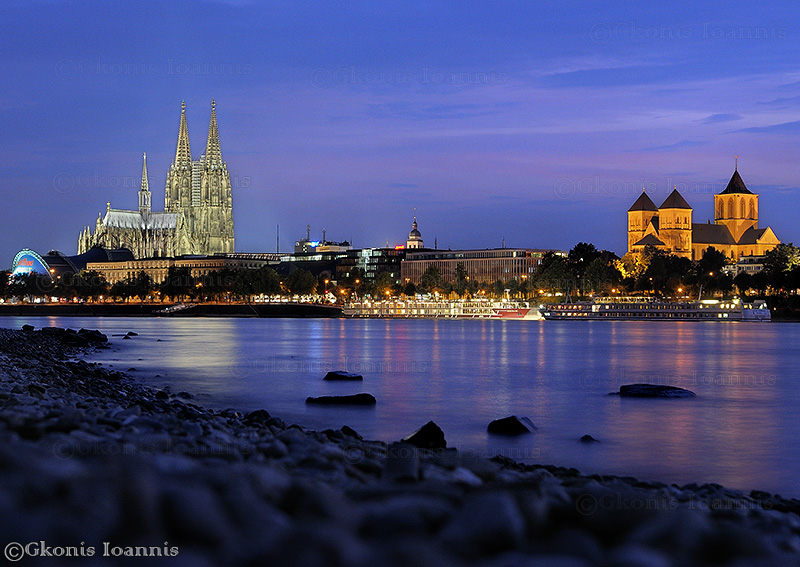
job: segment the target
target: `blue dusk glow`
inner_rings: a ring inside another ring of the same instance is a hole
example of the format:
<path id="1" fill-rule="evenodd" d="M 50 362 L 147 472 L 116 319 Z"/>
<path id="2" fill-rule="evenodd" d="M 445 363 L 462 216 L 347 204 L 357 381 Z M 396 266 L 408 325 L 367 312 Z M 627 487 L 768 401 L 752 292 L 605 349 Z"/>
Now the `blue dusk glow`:
<path id="1" fill-rule="evenodd" d="M 626 211 L 644 187 L 658 205 L 676 185 L 693 208 L 695 223 L 713 217 L 713 194 L 724 188 L 739 155 L 739 170 L 749 189 L 760 194 L 760 220 L 785 242 L 797 241 L 800 91 L 798 5 L 790 1 L 664 5 L 627 1 L 610 3 L 557 1 L 456 4 L 421 2 L 404 3 L 227 1 L 153 2 L 9 1 L 0 6 L 0 40 L 3 50 L 0 102 L 4 239 L 0 253 L 7 267 L 21 248 L 75 254 L 79 232 L 107 207 L 136 209 L 142 153 L 147 153 L 154 210 L 163 210 L 164 180 L 175 153 L 181 102 L 185 100 L 193 157 L 204 149 L 212 97 L 216 99 L 222 153 L 232 177 L 237 252 L 274 252 L 278 224 L 283 252 L 311 226 L 312 238 L 352 242 L 355 247 L 404 244 L 415 210 L 425 244 L 456 248 L 515 246 L 568 249 L 581 240 L 623 254 L 626 246 Z"/>

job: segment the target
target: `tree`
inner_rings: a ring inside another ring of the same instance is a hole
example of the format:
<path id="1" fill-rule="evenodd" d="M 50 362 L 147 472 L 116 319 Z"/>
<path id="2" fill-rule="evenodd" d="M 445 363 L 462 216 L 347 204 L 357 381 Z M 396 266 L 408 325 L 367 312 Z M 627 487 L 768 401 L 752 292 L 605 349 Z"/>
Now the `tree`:
<path id="1" fill-rule="evenodd" d="M 187 297 L 195 292 L 197 282 L 191 274 L 190 268 L 184 267 L 170 266 L 166 277 L 159 287 L 162 294 L 174 300 L 179 301 Z"/>
<path id="2" fill-rule="evenodd" d="M 793 270 L 800 269 L 800 250 L 791 243 L 786 244 L 782 243 L 766 253 L 764 261 L 764 267 L 763 271 L 768 281 L 770 287 L 777 292 L 784 292 L 789 289 L 797 289 L 792 282 L 791 274 Z"/>
<path id="3" fill-rule="evenodd" d="M 309 295 L 313 293 L 317 286 L 317 278 L 310 272 L 303 269 L 297 269 L 288 275 L 284 280 L 284 284 L 293 295 Z"/>
<path id="4" fill-rule="evenodd" d="M 733 282 L 736 286 L 740 295 L 745 295 L 747 291 L 753 288 L 753 279 L 751 275 L 744 271 L 739 273 L 734 277 Z"/>
<path id="5" fill-rule="evenodd" d="M 280 278 L 275 270 L 267 266 L 263 266 L 254 272 L 248 271 L 252 277 L 254 294 L 274 295 L 280 293 Z"/>
<path id="6" fill-rule="evenodd" d="M 220 270 L 214 270 L 197 278 L 198 282 L 198 290 L 202 290 L 203 295 L 209 297 L 215 301 L 219 301 L 225 298 L 229 298 L 234 291 L 234 283 L 236 278 L 237 272 L 250 270 L 233 270 L 228 268 L 224 268 Z"/>
<path id="7" fill-rule="evenodd" d="M 463 296 L 467 292 L 468 274 L 465 266 L 463 262 L 459 262 L 456 266 L 455 271 L 455 275 L 456 279 L 455 288 L 456 294 L 457 292 L 459 296 Z"/>
<path id="8" fill-rule="evenodd" d="M 131 282 L 131 287 L 132 295 L 138 297 L 142 301 L 146 299 L 149 294 L 154 290 L 150 276 L 142 269 Z"/>
<path id="9" fill-rule="evenodd" d="M 5 298 L 10 297 L 11 289 L 11 272 L 7 270 L 2 270 L 4 271 L 0 271 L 0 297 Z"/>
<path id="10" fill-rule="evenodd" d="M 570 273 L 567 260 L 562 256 L 551 253 L 547 253 L 543 258 L 535 277 L 535 282 L 537 287 L 555 292 L 569 294 L 572 287 L 572 274 Z"/>
<path id="11" fill-rule="evenodd" d="M 424 292 L 431 293 L 442 290 L 442 283 L 441 274 L 439 268 L 434 265 L 430 265 L 421 276 L 418 288 Z"/>
<path id="12" fill-rule="evenodd" d="M 595 260 L 599 258 L 601 254 L 592 243 L 579 242 L 568 254 L 567 259 L 570 271 L 579 290 L 580 295 L 584 295 L 584 291 L 585 284 L 584 280 L 587 267 Z"/>
<path id="13" fill-rule="evenodd" d="M 620 278 L 620 273 L 613 265 L 602 258 L 598 256 L 588 264 L 585 270 L 583 278 L 585 288 L 593 292 L 607 294 L 611 289 L 619 284 Z"/>
<path id="14" fill-rule="evenodd" d="M 417 287 L 413 282 L 409 282 L 403 286 L 402 291 L 403 295 L 410 297 L 414 297 L 417 292 Z"/>
<path id="15" fill-rule="evenodd" d="M 374 282 L 376 295 L 380 297 L 384 297 L 391 294 L 392 288 L 395 284 L 395 278 L 387 271 L 383 271 L 378 274 Z"/>
<path id="16" fill-rule="evenodd" d="M 498 298 L 504 297 L 504 293 L 506 288 L 506 283 L 503 279 L 499 279 L 494 281 L 492 285 L 492 291 L 494 296 Z"/>
<path id="17" fill-rule="evenodd" d="M 38 297 L 42 298 L 52 296 L 55 290 L 55 283 L 49 275 L 41 274 L 34 272 L 12 276 L 10 280 L 9 293 L 10 296 L 29 300 Z"/>

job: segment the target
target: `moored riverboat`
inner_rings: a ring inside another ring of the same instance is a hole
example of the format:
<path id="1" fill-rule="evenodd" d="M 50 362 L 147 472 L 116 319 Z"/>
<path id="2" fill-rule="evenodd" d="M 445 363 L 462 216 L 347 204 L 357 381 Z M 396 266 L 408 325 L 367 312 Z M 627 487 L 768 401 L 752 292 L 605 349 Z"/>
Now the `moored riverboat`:
<path id="1" fill-rule="evenodd" d="M 472 319 L 542 320 L 542 316 L 537 307 L 525 302 L 478 300 L 397 300 L 374 301 L 365 300 L 347 303 L 344 308 L 345 317 L 406 318 L 449 318 Z"/>
<path id="2" fill-rule="evenodd" d="M 668 301 L 645 297 L 602 297 L 587 301 L 543 305 L 540 309 L 544 319 L 551 320 L 691 320 L 718 321 L 771 321 L 770 312 L 764 300 L 758 300 L 748 303 L 738 298 L 725 300 Z"/>

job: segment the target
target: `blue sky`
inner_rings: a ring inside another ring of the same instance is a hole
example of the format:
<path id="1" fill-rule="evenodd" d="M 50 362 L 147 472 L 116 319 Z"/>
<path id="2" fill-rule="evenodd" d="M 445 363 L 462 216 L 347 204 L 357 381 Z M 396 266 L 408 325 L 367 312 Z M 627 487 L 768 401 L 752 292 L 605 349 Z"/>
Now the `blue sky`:
<path id="1" fill-rule="evenodd" d="M 0 186 L 5 197 L 0 253 L 7 267 L 21 247 L 75 253 L 78 232 L 107 207 L 136 208 L 142 153 L 147 151 L 154 210 L 162 210 L 165 175 L 175 152 L 181 101 L 185 99 L 193 156 L 205 149 L 211 98 L 216 98 L 222 151 L 232 177 L 237 251 L 274 251 L 278 223 L 284 252 L 311 227 L 313 237 L 353 241 L 358 248 L 403 243 L 415 209 L 425 243 L 456 249 L 508 246 L 569 248 L 581 240 L 624 254 L 626 211 L 644 186 L 658 205 L 676 184 L 693 207 L 695 223 L 712 217 L 713 194 L 724 188 L 738 154 L 740 173 L 750 189 L 760 193 L 761 226 L 771 226 L 782 241 L 800 241 L 795 217 L 800 209 L 798 146 L 800 142 L 800 9 L 795 2 L 735 2 L 647 7 L 638 2 L 368 2 L 334 3 L 192 2 L 9 2 L 0 6 L 0 125 Z"/>

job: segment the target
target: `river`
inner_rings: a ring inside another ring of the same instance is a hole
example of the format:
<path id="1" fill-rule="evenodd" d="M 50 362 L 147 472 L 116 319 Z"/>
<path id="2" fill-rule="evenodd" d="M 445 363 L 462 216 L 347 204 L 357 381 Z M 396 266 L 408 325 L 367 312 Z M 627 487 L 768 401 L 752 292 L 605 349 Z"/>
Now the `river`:
<path id="1" fill-rule="evenodd" d="M 502 454 L 524 462 L 576 467 L 583 472 L 625 475 L 674 483 L 715 482 L 737 489 L 758 489 L 800 498 L 800 390 L 796 370 L 800 364 L 800 324 L 764 323 L 649 321 L 509 321 L 469 320 L 122 318 L 8 317 L 2 325 L 18 328 L 23 325 L 97 328 L 109 335 L 114 347 L 98 354 L 94 359 L 129 373 L 151 385 L 196 393 L 198 403 L 216 408 L 231 407 L 244 411 L 263 408 L 287 421 L 316 429 L 351 427 L 366 437 L 393 442 L 432 419 L 443 428 L 449 446 L 487 456 Z M 627 399 L 607 395 L 625 384 L 637 382 L 676 385 L 694 390 L 698 398 L 665 400 Z M 511 414 L 529 417 L 539 429 L 533 434 L 511 440 L 486 434 L 487 422 Z M 368 391 L 379 400 L 374 409 L 306 406 L 306 396 L 349 394 Z M 321 379 L 329 369 L 363 373 L 364 382 L 326 382 Z M 601 442 L 585 445 L 577 440 L 588 433 Z M 139 333 L 129 341 L 121 338 L 127 330 Z"/>

